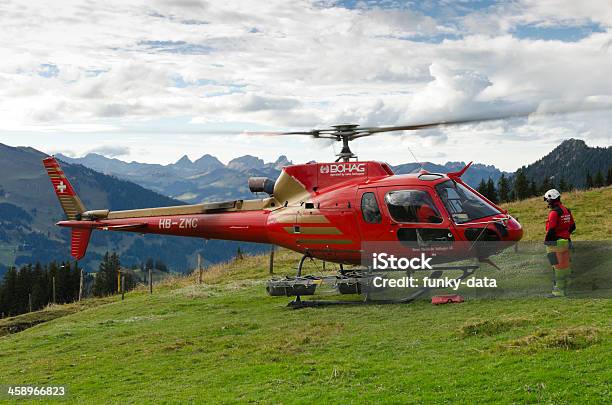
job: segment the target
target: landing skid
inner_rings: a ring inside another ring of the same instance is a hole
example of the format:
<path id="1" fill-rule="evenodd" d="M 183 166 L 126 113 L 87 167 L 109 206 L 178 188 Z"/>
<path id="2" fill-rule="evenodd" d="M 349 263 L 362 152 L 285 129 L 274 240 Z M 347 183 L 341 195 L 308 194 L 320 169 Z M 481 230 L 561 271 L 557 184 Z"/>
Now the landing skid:
<path id="1" fill-rule="evenodd" d="M 302 300 L 302 296 L 313 295 L 318 285 L 325 284 L 331 285 L 343 294 L 361 294 L 362 286 L 366 285 L 373 276 L 369 271 L 366 275 L 362 270 L 344 270 L 341 265 L 340 275 L 334 276 L 302 276 L 302 268 L 305 261 L 309 256 L 304 254 L 299 263 L 296 277 L 290 277 L 280 280 L 269 280 L 267 289 L 270 295 L 281 296 L 295 296 L 294 300 L 289 303 L 288 307 L 295 309 L 336 305 L 366 305 L 410 303 L 434 288 L 430 287 L 424 287 L 401 299 L 377 300 L 369 299 L 369 295 L 366 291 L 362 300 L 328 300 L 322 299 Z M 433 267 L 433 272 L 428 275 L 429 279 L 441 278 L 445 271 L 462 271 L 461 275 L 454 279 L 460 281 L 472 275 L 480 267 L 477 265 L 465 265 L 461 266 L 443 266 Z"/>

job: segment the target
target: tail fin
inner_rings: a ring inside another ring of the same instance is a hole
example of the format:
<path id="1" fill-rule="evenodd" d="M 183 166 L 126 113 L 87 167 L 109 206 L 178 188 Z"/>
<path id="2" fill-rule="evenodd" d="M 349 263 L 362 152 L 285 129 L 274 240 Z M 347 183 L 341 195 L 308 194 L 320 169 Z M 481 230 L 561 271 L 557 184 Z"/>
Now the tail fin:
<path id="1" fill-rule="evenodd" d="M 92 230 L 91 228 L 72 228 L 71 239 L 71 255 L 75 260 L 79 260 L 84 257 L 87 249 L 90 237 Z"/>
<path id="2" fill-rule="evenodd" d="M 56 159 L 53 157 L 48 157 L 42 160 L 49 176 L 55 192 L 66 215 L 69 220 L 80 220 L 82 212 L 85 212 L 85 208 L 83 204 L 65 175 Z"/>
<path id="3" fill-rule="evenodd" d="M 46 157 L 43 161 L 44 166 L 49 176 L 55 192 L 64 211 L 69 221 L 81 220 L 81 216 L 86 209 L 65 175 L 55 157 Z M 77 228 L 73 227 L 71 230 L 71 255 L 75 260 L 79 260 L 85 255 L 88 245 L 92 229 L 90 228 Z"/>

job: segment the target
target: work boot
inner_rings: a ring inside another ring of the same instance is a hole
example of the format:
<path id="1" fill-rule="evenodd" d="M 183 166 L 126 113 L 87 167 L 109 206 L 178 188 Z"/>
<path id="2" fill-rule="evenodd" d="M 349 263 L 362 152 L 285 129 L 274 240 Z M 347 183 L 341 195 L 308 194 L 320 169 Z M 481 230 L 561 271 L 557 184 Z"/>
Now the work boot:
<path id="1" fill-rule="evenodd" d="M 555 286 L 552 291 L 548 296 L 547 294 L 547 298 L 556 298 L 565 297 L 565 291 Z"/>

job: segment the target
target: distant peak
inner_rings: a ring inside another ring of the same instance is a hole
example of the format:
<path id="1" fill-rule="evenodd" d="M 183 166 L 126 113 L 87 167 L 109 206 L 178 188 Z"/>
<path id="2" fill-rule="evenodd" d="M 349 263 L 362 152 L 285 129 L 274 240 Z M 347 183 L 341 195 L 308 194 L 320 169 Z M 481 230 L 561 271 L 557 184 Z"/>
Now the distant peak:
<path id="1" fill-rule="evenodd" d="M 209 154 L 205 154 L 193 162 L 193 164 L 198 167 L 197 168 L 205 170 L 211 169 L 219 167 L 222 167 L 223 165 L 216 157 Z"/>
<path id="2" fill-rule="evenodd" d="M 574 146 L 587 147 L 586 143 L 585 141 L 580 139 L 571 138 L 566 140 L 565 140 L 558 146 Z"/>
<path id="3" fill-rule="evenodd" d="M 175 164 L 176 165 L 190 165 L 193 163 L 189 158 L 187 155 L 183 155 Z"/>
<path id="4" fill-rule="evenodd" d="M 264 167 L 264 161 L 261 159 L 251 155 L 245 155 L 240 157 L 233 159 L 228 163 L 228 167 L 233 169 L 240 170 L 258 169 Z"/>
<path id="5" fill-rule="evenodd" d="M 277 160 L 273 163 L 270 165 L 272 166 L 278 170 L 281 170 L 283 167 L 291 165 L 293 163 L 285 156 L 287 155 L 280 155 Z"/>

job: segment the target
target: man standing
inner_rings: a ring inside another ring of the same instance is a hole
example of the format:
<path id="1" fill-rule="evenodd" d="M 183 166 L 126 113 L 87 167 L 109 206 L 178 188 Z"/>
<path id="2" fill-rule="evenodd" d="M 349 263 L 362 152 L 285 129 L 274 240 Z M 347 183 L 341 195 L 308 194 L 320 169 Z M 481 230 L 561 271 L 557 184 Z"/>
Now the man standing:
<path id="1" fill-rule="evenodd" d="M 544 199 L 548 204 L 550 211 L 546 224 L 546 231 L 545 244 L 547 248 L 548 258 L 550 263 L 553 267 L 554 273 L 554 283 L 552 292 L 549 297 L 565 297 L 571 269 L 570 268 L 570 256 L 571 234 L 575 231 L 576 227 L 571 211 L 561 204 L 560 198 L 560 194 L 556 189 L 552 189 L 545 192 Z"/>

